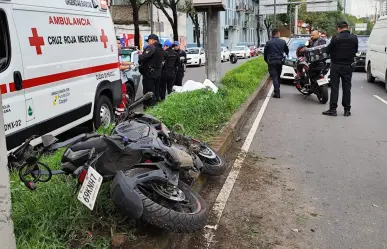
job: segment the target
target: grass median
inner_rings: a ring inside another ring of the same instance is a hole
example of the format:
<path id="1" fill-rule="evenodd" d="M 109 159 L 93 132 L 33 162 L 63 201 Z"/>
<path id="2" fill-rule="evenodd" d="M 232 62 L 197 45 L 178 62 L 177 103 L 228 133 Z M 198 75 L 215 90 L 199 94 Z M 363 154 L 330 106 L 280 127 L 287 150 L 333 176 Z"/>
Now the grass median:
<path id="1" fill-rule="evenodd" d="M 125 234 L 128 241 L 135 239 L 136 222 L 123 216 L 115 210 L 113 203 L 109 199 L 109 185 L 105 184 L 102 186 L 96 206 L 93 213 L 79 202 L 76 197 L 70 196 L 76 180 L 65 176 L 53 177 L 50 182 L 38 184 L 38 189 L 33 192 L 27 190 L 16 174 L 11 174 L 12 214 L 17 242 L 17 248 L 28 249 L 93 248 L 109 248 L 112 235 L 117 234 Z M 217 94 L 204 90 L 171 95 L 167 100 L 152 109 L 149 113 L 161 119 L 169 128 L 180 123 L 184 128 L 184 134 L 208 141 L 217 133 L 239 107 L 258 86 L 268 71 L 262 57 L 251 60 L 226 73 L 222 79 L 222 86 Z M 63 149 L 44 157 L 43 162 L 53 168 L 59 168 Z"/>

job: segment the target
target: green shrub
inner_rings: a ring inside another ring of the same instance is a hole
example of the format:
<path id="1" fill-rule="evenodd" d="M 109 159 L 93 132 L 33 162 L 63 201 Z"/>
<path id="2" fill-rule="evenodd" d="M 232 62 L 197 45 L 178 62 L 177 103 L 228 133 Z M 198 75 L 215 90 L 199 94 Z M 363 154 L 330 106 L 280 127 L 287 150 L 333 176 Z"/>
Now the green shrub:
<path id="1" fill-rule="evenodd" d="M 12 214 L 18 248 L 27 249 L 93 248 L 107 248 L 111 232 L 124 233 L 129 236 L 133 235 L 134 221 L 123 217 L 117 212 L 109 199 L 108 184 L 103 185 L 93 213 L 79 202 L 76 197 L 70 196 L 76 181 L 70 177 L 60 176 L 54 176 L 50 182 L 38 184 L 38 189 L 32 193 L 20 181 L 17 174 L 11 174 Z M 179 123 L 185 127 L 185 134 L 209 141 L 218 132 L 222 126 L 254 90 L 259 84 L 267 72 L 267 67 L 262 58 L 258 58 L 249 61 L 226 73 L 222 81 L 223 85 L 217 94 L 203 90 L 171 95 L 167 100 L 150 111 L 150 113 L 161 119 L 169 128 Z M 44 157 L 42 161 L 54 168 L 59 168 L 63 149 L 49 156 Z M 98 130 L 99 133 L 109 133 L 112 127 L 108 127 Z"/>

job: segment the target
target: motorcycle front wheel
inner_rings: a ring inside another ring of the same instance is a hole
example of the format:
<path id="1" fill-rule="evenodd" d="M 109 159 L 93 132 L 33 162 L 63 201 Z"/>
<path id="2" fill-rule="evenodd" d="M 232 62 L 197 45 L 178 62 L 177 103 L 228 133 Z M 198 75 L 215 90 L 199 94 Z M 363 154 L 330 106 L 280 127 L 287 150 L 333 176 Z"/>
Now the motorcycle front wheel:
<path id="1" fill-rule="evenodd" d="M 225 162 L 220 156 L 215 153 L 213 149 L 212 149 L 208 146 L 204 144 L 201 144 L 200 147 L 198 154 L 199 157 L 203 163 L 203 168 L 202 172 L 205 174 L 213 176 L 218 176 L 222 175 L 225 171 L 227 166 Z"/>
<path id="2" fill-rule="evenodd" d="M 329 98 L 328 93 L 328 86 L 326 85 L 322 85 L 324 86 L 320 86 L 318 90 L 319 90 L 319 94 L 318 98 L 320 103 L 322 104 L 326 104 Z"/>
<path id="3" fill-rule="evenodd" d="M 179 233 L 191 233 L 203 229 L 206 223 L 208 215 L 208 211 L 207 206 L 201 196 L 194 192 L 192 190 L 188 185 L 180 181 L 176 187 L 164 182 L 156 181 L 150 181 L 136 186 L 135 190 L 140 197 L 143 205 L 143 213 L 142 218 L 149 223 L 160 228 Z M 125 172 L 125 176 L 130 178 L 136 175 L 146 173 L 152 171 L 152 169 L 137 168 Z"/>

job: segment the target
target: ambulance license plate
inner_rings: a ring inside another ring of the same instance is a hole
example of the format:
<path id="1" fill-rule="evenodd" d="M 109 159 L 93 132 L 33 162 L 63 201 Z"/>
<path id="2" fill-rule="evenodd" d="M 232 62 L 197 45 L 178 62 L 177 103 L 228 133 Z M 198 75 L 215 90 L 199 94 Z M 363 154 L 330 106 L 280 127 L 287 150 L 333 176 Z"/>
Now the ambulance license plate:
<path id="1" fill-rule="evenodd" d="M 326 78 L 321 79 L 317 80 L 317 82 L 319 86 L 324 85 L 329 83 L 328 79 Z"/>
<path id="2" fill-rule="evenodd" d="M 87 174 L 78 194 L 78 200 L 91 210 L 93 210 L 102 182 L 103 178 L 96 170 L 91 167 L 89 167 Z"/>

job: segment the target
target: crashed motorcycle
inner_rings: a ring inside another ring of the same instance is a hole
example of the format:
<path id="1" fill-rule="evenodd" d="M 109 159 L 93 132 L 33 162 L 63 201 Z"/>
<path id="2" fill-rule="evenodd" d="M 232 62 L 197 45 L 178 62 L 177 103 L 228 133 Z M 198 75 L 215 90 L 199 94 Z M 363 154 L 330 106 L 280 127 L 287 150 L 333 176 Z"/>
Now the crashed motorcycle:
<path id="1" fill-rule="evenodd" d="M 176 147 L 166 145 L 163 136 L 163 131 L 151 125 L 139 122 L 127 128 L 131 136 L 122 136 L 118 134 L 107 136 L 97 134 L 81 135 L 68 141 L 56 144 L 56 139 L 50 135 L 42 136 L 43 148 L 33 147 L 23 164 L 17 166 L 20 180 L 31 190 L 35 190 L 38 182 L 48 182 L 55 175 L 72 175 L 77 181 L 72 194 L 75 195 L 78 191 L 78 200 L 89 208 L 93 210 L 102 182 L 111 182 L 110 187 L 111 199 L 120 212 L 135 219 L 142 219 L 153 225 L 175 232 L 194 232 L 203 228 L 206 222 L 208 214 L 208 209 L 204 200 L 185 183 L 180 179 L 180 174 L 185 171 L 196 170 L 192 156 Z M 57 149 L 64 146 L 69 146 L 64 153 L 61 160 L 61 170 L 52 171 L 48 165 L 43 164 L 39 160 L 44 153 Z M 138 100 L 131 107 L 139 104 L 153 95 L 145 95 L 142 99 Z M 31 143 L 32 139 L 23 144 L 22 148 L 29 148 L 25 143 Z M 21 150 L 16 153 L 21 155 Z"/>
<path id="2" fill-rule="evenodd" d="M 321 104 L 326 104 L 328 100 L 328 88 L 329 80 L 326 76 L 329 70 L 329 64 L 325 63 L 328 58 L 329 60 L 329 56 L 326 52 L 327 45 L 310 48 L 305 48 L 304 46 L 300 46 L 297 50 L 296 72 L 297 72 L 294 83 L 298 91 L 306 97 L 310 96 L 312 94 L 316 94 L 318 99 Z"/>
<path id="3" fill-rule="evenodd" d="M 207 144 L 199 140 L 185 136 L 174 131 L 170 131 L 165 124 L 164 124 L 158 119 L 148 114 L 137 112 L 132 112 L 137 103 L 134 104 L 125 108 L 125 113 L 121 122 L 116 125 L 112 131 L 111 135 L 116 135 L 127 138 L 128 140 L 137 139 L 143 135 L 142 130 L 150 130 L 155 131 L 155 135 L 159 137 L 163 143 L 163 145 L 183 151 L 189 154 L 192 158 L 196 171 L 200 171 L 202 173 L 213 176 L 221 176 L 225 171 L 227 166 L 224 160 Z M 161 150 L 164 148 L 157 148 Z"/>

